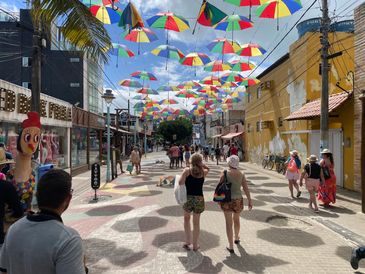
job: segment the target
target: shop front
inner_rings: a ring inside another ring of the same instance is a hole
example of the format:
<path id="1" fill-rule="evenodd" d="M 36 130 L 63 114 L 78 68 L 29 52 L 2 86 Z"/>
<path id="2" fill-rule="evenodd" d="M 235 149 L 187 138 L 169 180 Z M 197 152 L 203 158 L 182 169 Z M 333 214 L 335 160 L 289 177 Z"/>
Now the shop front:
<path id="1" fill-rule="evenodd" d="M 73 176 L 79 174 L 88 170 L 93 163 L 101 163 L 102 157 L 102 134 L 105 127 L 105 121 L 104 117 L 98 115 L 73 106 L 72 115 L 72 126 L 70 142 L 71 144 L 71 156 L 70 160 L 71 172 Z"/>
<path id="2" fill-rule="evenodd" d="M 69 138 L 72 124 L 71 119 L 72 105 L 64 101 L 42 94 L 41 95 L 41 115 L 42 133 L 38 156 L 39 164 L 51 164 L 58 168 L 69 169 L 70 147 Z M 21 122 L 28 117 L 26 115 L 30 110 L 30 104 L 31 90 L 0 80 L 0 142 L 5 143 L 7 149 L 15 159 L 17 152 L 17 141 L 18 135 L 21 129 Z"/>
<path id="3" fill-rule="evenodd" d="M 230 125 L 229 128 L 230 132 L 223 135 L 220 137 L 223 141 L 225 143 L 229 142 L 230 144 L 234 144 L 238 147 L 239 151 L 239 157 L 241 161 L 245 160 L 245 150 L 244 133 L 244 129 L 242 123 L 236 123 L 238 124 Z"/>

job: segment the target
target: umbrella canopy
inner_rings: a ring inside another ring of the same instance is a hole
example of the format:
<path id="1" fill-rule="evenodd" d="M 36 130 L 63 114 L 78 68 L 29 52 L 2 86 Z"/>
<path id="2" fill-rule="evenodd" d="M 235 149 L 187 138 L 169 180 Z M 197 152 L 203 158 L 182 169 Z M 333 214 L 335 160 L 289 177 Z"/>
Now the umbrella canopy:
<path id="1" fill-rule="evenodd" d="M 236 42 L 229 40 L 225 38 L 220 38 L 216 39 L 207 46 L 207 47 L 211 52 L 223 54 L 233 54 L 240 50 L 240 45 Z"/>
<path id="2" fill-rule="evenodd" d="M 259 80 L 255 78 L 244 78 L 241 82 L 240 80 L 240 85 L 247 86 L 245 87 L 252 86 L 253 86 L 261 82 L 259 81 L 261 80 Z"/>
<path id="3" fill-rule="evenodd" d="M 194 89 L 198 88 L 202 86 L 199 82 L 195 81 L 188 81 L 178 85 L 177 87 L 181 89 Z"/>
<path id="4" fill-rule="evenodd" d="M 207 71 L 212 72 L 223 71 L 230 70 L 231 68 L 231 66 L 229 64 L 225 63 L 221 60 L 215 60 L 217 61 L 213 61 L 205 65 L 204 70 Z"/>
<path id="5" fill-rule="evenodd" d="M 221 87 L 221 88 L 226 89 L 232 88 L 234 87 L 238 87 L 238 84 L 237 84 L 233 82 L 225 82 Z"/>
<path id="6" fill-rule="evenodd" d="M 200 87 L 202 88 L 198 89 L 198 92 L 204 93 L 217 92 L 220 90 L 217 87 L 213 86 L 203 86 L 205 87 Z"/>
<path id="7" fill-rule="evenodd" d="M 113 55 L 120 57 L 131 57 L 135 56 L 135 55 L 127 46 L 122 44 L 112 43 L 112 47 L 113 46 L 110 50 L 110 53 Z"/>
<path id="8" fill-rule="evenodd" d="M 209 76 L 205 77 L 205 78 L 201 80 L 201 83 L 206 85 L 221 86 L 222 82 L 221 84 L 221 79 L 219 77 L 213 76 Z"/>
<path id="9" fill-rule="evenodd" d="M 245 78 L 242 75 L 237 72 L 230 72 L 225 74 L 221 77 L 222 81 L 227 82 L 239 82 L 243 80 Z"/>
<path id="10" fill-rule="evenodd" d="M 145 103 L 141 102 L 136 103 L 133 107 L 135 109 L 140 109 L 145 107 L 146 106 Z"/>
<path id="11" fill-rule="evenodd" d="M 199 97 L 198 94 L 194 93 L 196 92 L 186 90 L 182 90 L 178 92 L 175 96 L 179 98 L 197 98 Z"/>
<path id="12" fill-rule="evenodd" d="M 223 103 L 226 104 L 230 104 L 237 103 L 242 101 L 243 100 L 237 97 L 234 98 L 228 98 L 223 100 Z"/>
<path id="13" fill-rule="evenodd" d="M 231 62 L 230 63 L 232 67 L 232 71 L 239 71 L 237 72 L 248 71 L 253 70 L 255 67 L 255 65 L 249 62 L 244 62 L 239 60 L 235 60 Z"/>
<path id="14" fill-rule="evenodd" d="M 95 5 L 102 6 L 111 6 L 115 3 L 119 2 L 119 0 L 82 0 L 81 2 L 86 5 L 89 6 Z"/>
<path id="15" fill-rule="evenodd" d="M 242 30 L 253 27 L 253 23 L 247 18 L 243 16 L 233 14 L 228 16 L 216 25 L 215 24 L 215 29 L 225 31 L 229 31 Z"/>
<path id="16" fill-rule="evenodd" d="M 143 80 L 147 80 L 156 81 L 157 79 L 153 74 L 146 71 L 136 71 L 131 74 L 132 77 L 137 78 Z"/>
<path id="17" fill-rule="evenodd" d="M 170 30 L 178 32 L 181 32 L 186 30 L 189 29 L 189 25 L 188 21 L 181 16 L 175 14 L 171 12 L 161 12 L 148 19 L 147 22 L 150 27 L 163 29 Z"/>
<path id="18" fill-rule="evenodd" d="M 142 94 L 147 94 L 158 95 L 159 93 L 153 89 L 149 87 L 144 87 L 136 91 L 137 93 Z"/>
<path id="19" fill-rule="evenodd" d="M 178 109 L 174 111 L 173 114 L 175 115 L 182 116 L 186 116 L 190 115 L 189 111 L 188 111 L 184 109 Z"/>
<path id="20" fill-rule="evenodd" d="M 251 7 L 254 6 L 258 6 L 262 4 L 264 2 L 268 0 L 225 0 L 223 1 L 234 5 L 239 7 L 244 6 L 250 7 L 249 16 L 249 20 L 251 20 Z"/>
<path id="21" fill-rule="evenodd" d="M 227 15 L 227 14 L 205 0 L 203 0 L 199 13 L 197 21 L 200 24 L 204 26 L 213 26 L 215 25 L 224 19 Z"/>
<path id="22" fill-rule="evenodd" d="M 161 100 L 159 103 L 162 105 L 162 104 L 166 105 L 177 104 L 179 103 L 175 100 L 173 99 L 163 99 L 165 100 Z"/>
<path id="23" fill-rule="evenodd" d="M 114 10 L 114 9 L 110 7 L 94 5 L 95 6 L 91 6 L 90 9 L 91 14 L 95 17 L 100 21 L 105 24 L 113 24 L 118 22 L 120 18 L 120 10 Z"/>
<path id="24" fill-rule="evenodd" d="M 132 42 L 141 43 L 149 43 L 158 40 L 158 38 L 154 32 L 149 29 L 145 27 L 141 27 L 143 28 L 137 28 L 130 31 L 131 32 L 127 31 L 123 34 L 123 37 L 124 39 Z"/>
<path id="25" fill-rule="evenodd" d="M 184 54 L 177 48 L 173 46 L 169 45 L 161 45 L 151 51 L 151 53 L 157 56 L 164 57 L 166 58 L 179 60 L 183 58 L 184 58 Z"/>
<path id="26" fill-rule="evenodd" d="M 138 100 L 143 100 L 149 97 L 146 96 L 148 95 L 137 95 L 135 96 L 131 99 Z"/>
<path id="27" fill-rule="evenodd" d="M 191 66 L 202 66 L 210 62 L 211 61 L 209 57 L 206 54 L 202 53 L 193 52 L 188 54 L 183 58 L 179 61 L 182 65 Z"/>
<path id="28" fill-rule="evenodd" d="M 241 49 L 239 49 L 236 53 L 237 55 L 242 56 L 260 56 L 266 53 L 266 50 L 261 47 L 260 45 L 256 44 L 243 44 L 242 46 L 241 44 Z"/>
<path id="29" fill-rule="evenodd" d="M 179 91 L 180 89 L 178 87 L 169 85 L 162 85 L 164 86 L 160 86 L 157 90 L 158 91 L 163 91 L 167 92 L 172 91 Z"/>
<path id="30" fill-rule="evenodd" d="M 118 26 L 125 28 L 132 29 L 145 27 L 144 26 L 143 20 L 133 3 L 129 2 L 121 15 L 120 20 L 118 24 Z"/>
<path id="31" fill-rule="evenodd" d="M 142 86 L 138 81 L 130 79 L 124 79 L 123 81 L 122 79 L 119 83 L 120 86 L 128 87 L 133 88 L 141 88 Z"/>

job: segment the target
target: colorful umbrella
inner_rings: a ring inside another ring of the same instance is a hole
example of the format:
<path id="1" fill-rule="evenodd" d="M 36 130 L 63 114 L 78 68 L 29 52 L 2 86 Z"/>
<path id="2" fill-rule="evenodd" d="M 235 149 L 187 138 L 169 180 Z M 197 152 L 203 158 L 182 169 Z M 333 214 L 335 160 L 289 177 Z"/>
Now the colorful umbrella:
<path id="1" fill-rule="evenodd" d="M 175 96 L 179 98 L 197 98 L 199 97 L 195 92 L 186 90 L 182 90 L 178 92 L 178 94 L 177 92 Z"/>
<path id="2" fill-rule="evenodd" d="M 138 43 L 138 54 L 140 54 L 140 43 L 149 43 L 158 40 L 158 38 L 154 32 L 147 28 L 143 27 L 141 28 L 137 28 L 130 31 L 127 31 L 122 35 L 124 39 L 133 42 Z"/>
<path id="3" fill-rule="evenodd" d="M 236 97 L 234 98 L 228 98 L 223 101 L 224 104 L 230 104 L 237 103 L 242 101 L 242 99 Z"/>
<path id="4" fill-rule="evenodd" d="M 224 62 L 220 60 L 215 60 L 217 61 L 213 61 L 205 65 L 204 70 L 207 71 L 212 72 L 223 71 L 230 70 L 231 68 L 231 66 L 229 64 L 225 63 Z"/>
<path id="5" fill-rule="evenodd" d="M 218 92 L 219 90 L 218 88 L 214 86 L 211 86 L 207 85 L 209 86 L 204 86 L 198 89 L 198 92 L 205 93 L 214 92 Z"/>
<path id="6" fill-rule="evenodd" d="M 97 5 L 100 6 L 111 6 L 113 7 L 115 2 L 116 3 L 120 1 L 118 0 L 82 0 L 81 2 L 86 5 L 89 6 Z"/>
<path id="7" fill-rule="evenodd" d="M 263 4 L 257 8 L 256 13 L 258 17 L 262 18 L 266 18 L 277 19 L 277 30 L 279 30 L 279 18 L 289 16 L 301 9 L 302 7 L 300 0 L 270 0 L 270 1 Z"/>
<path id="8" fill-rule="evenodd" d="M 156 81 L 157 79 L 153 74 L 146 71 L 136 71 L 131 74 L 132 77 L 137 78 L 143 80 L 147 80 Z"/>
<path id="9" fill-rule="evenodd" d="M 243 80 L 245 78 L 242 75 L 237 72 L 230 72 L 225 74 L 221 76 L 222 81 L 227 82 L 239 82 Z"/>
<path id="10" fill-rule="evenodd" d="M 189 25 L 188 21 L 181 16 L 175 14 L 171 12 L 161 12 L 147 20 L 148 25 L 153 28 L 157 28 L 175 31 L 176 32 L 182 32 L 188 29 L 189 29 Z"/>
<path id="11" fill-rule="evenodd" d="M 179 60 L 185 57 L 184 56 L 184 55 L 180 50 L 173 46 L 167 45 L 161 45 L 151 51 L 151 53 L 157 56 L 163 57 L 166 58 L 166 71 L 167 69 L 167 65 L 168 59 L 174 59 Z"/>
<path id="12" fill-rule="evenodd" d="M 158 103 L 161 105 L 163 104 L 164 105 L 178 104 L 178 102 L 176 100 L 172 99 L 166 99 L 162 100 Z"/>
<path id="13" fill-rule="evenodd" d="M 96 6 L 91 6 L 90 9 L 91 14 L 95 17 L 100 21 L 105 24 L 113 24 L 118 22 L 120 18 L 120 10 L 114 10 L 113 8 L 109 7 L 94 5 Z"/>
<path id="14" fill-rule="evenodd" d="M 136 91 L 136 93 L 143 94 L 147 94 L 158 95 L 159 93 L 153 89 L 149 87 L 144 87 Z"/>
<path id="15" fill-rule="evenodd" d="M 185 82 L 177 86 L 178 88 L 183 89 L 194 89 L 198 88 L 202 86 L 199 82 L 195 81 L 189 81 Z"/>
<path id="16" fill-rule="evenodd" d="M 239 71 L 237 72 L 248 71 L 253 70 L 255 67 L 255 65 L 249 62 L 244 62 L 239 60 L 235 60 L 231 62 L 230 63 L 232 67 L 232 71 Z"/>
<path id="17" fill-rule="evenodd" d="M 228 32 L 228 31 L 232 32 L 232 39 L 233 41 L 234 31 L 237 30 L 242 30 L 253 27 L 253 23 L 247 18 L 243 16 L 233 14 L 228 16 L 216 25 L 215 24 L 215 29 L 224 31 Z"/>
<path id="18" fill-rule="evenodd" d="M 261 47 L 260 45 L 256 44 L 243 44 L 242 46 L 241 44 L 241 49 L 239 49 L 236 53 L 237 55 L 242 56 L 249 56 L 247 57 L 254 56 L 258 56 L 262 55 L 266 53 L 266 50 Z"/>
<path id="19" fill-rule="evenodd" d="M 172 91 L 179 91 L 180 89 L 178 87 L 169 85 L 162 85 L 164 86 L 160 86 L 157 90 L 158 91 L 163 91 L 167 92 Z"/>
<path id="20" fill-rule="evenodd" d="M 137 95 L 135 96 L 131 99 L 138 100 L 143 100 L 148 97 L 145 95 Z"/>
<path id="21" fill-rule="evenodd" d="M 118 24 L 119 27 L 122 27 L 129 30 L 137 28 L 143 28 L 144 26 L 143 20 L 133 3 L 129 2 L 128 4 L 121 15 L 120 20 Z"/>
<path id="22" fill-rule="evenodd" d="M 206 85 L 221 86 L 222 82 L 221 84 L 221 79 L 219 77 L 213 76 L 208 76 L 201 80 L 202 85 L 203 84 Z"/>
<path id="23" fill-rule="evenodd" d="M 229 40 L 225 38 L 220 38 L 216 39 L 207 46 L 207 47 L 211 52 L 223 54 L 233 54 L 240 50 L 240 45 L 236 42 Z"/>
<path id="24" fill-rule="evenodd" d="M 133 107 L 135 109 L 140 109 L 145 107 L 146 106 L 145 103 L 141 102 L 136 103 Z"/>
<path id="25" fill-rule="evenodd" d="M 204 26 L 211 26 L 211 27 L 215 25 L 224 19 L 227 15 L 227 14 L 205 0 L 203 0 L 201 7 L 199 11 L 199 15 L 194 27 L 193 34 L 194 34 L 196 26 L 196 23 L 198 23 Z"/>
<path id="26" fill-rule="evenodd" d="M 234 87 L 238 87 L 238 84 L 237 84 L 233 82 L 225 82 L 221 87 L 221 88 L 226 89 L 232 88 Z"/>
<path id="27" fill-rule="evenodd" d="M 121 80 L 119 83 L 120 87 L 121 86 L 132 88 L 141 88 L 142 86 L 138 81 L 130 79 L 124 79 L 126 80 Z"/>
<path id="28" fill-rule="evenodd" d="M 255 78 L 244 78 L 241 82 L 240 80 L 240 85 L 247 86 L 245 87 L 252 86 L 253 86 L 261 82 L 259 81 L 261 80 L 259 80 Z"/>
<path id="29" fill-rule="evenodd" d="M 206 54 L 202 53 L 193 52 L 188 54 L 183 58 L 179 61 L 182 65 L 191 66 L 202 66 L 210 62 L 211 61 L 209 57 Z"/>
<path id="30" fill-rule="evenodd" d="M 127 58 L 135 56 L 135 54 L 124 45 L 122 44 L 112 43 L 112 47 L 113 46 L 110 50 L 110 53 L 117 56 L 117 60 L 116 67 L 118 67 L 118 63 L 119 57 L 127 57 Z"/>
<path id="31" fill-rule="evenodd" d="M 252 6 L 258 6 L 262 4 L 262 3 L 268 1 L 266 0 L 225 0 L 223 1 L 234 5 L 235 5 L 239 7 L 244 6 L 248 6 L 250 7 L 249 14 L 249 20 L 251 20 L 251 10 Z"/>

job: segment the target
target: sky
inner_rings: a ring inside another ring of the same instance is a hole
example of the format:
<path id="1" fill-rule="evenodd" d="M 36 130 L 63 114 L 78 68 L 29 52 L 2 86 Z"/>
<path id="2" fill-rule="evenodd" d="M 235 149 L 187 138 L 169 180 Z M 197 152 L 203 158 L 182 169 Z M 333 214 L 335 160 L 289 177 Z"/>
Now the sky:
<path id="1" fill-rule="evenodd" d="M 116 25 L 105 25 L 114 43 L 124 44 L 137 55 L 131 58 L 118 58 L 118 68 L 116 56 L 111 56 L 109 63 L 105 65 L 105 72 L 109 79 L 104 78 L 104 88 L 120 89 L 115 92 L 117 99 L 114 104 L 120 107 L 125 107 L 128 91 L 120 88 L 117 83 L 123 79 L 131 78 L 130 74 L 135 71 L 144 70 L 153 73 L 159 80 L 144 83 L 154 88 L 168 83 L 175 84 L 190 80 L 198 80 L 212 74 L 205 72 L 202 68 L 194 69 L 190 67 L 180 65 L 177 60 L 168 60 L 168 70 L 166 70 L 166 59 L 151 54 L 151 50 L 162 44 L 166 44 L 166 30 L 152 29 L 160 39 L 150 44 L 141 44 L 141 54 L 137 54 L 137 44 L 124 40 L 122 36 L 124 30 Z M 180 33 L 169 31 L 169 44 L 178 48 L 185 54 L 192 52 L 202 52 L 208 54 L 211 60 L 222 59 L 219 55 L 210 53 L 206 46 L 215 39 L 226 37 L 226 32 L 199 25 L 194 35 L 191 33 L 200 8 L 202 0 L 132 0 L 145 20 L 162 11 L 170 11 L 186 18 L 190 25 L 191 29 Z M 279 31 L 276 26 L 276 20 L 270 19 L 262 19 L 255 16 L 256 7 L 252 8 L 252 20 L 254 24 L 253 28 L 234 32 L 234 39 L 241 44 L 248 43 L 258 43 L 269 53 L 286 34 L 312 3 L 312 0 L 301 0 L 303 8 L 291 16 L 279 19 Z M 329 0 L 330 17 L 338 21 L 351 19 L 355 7 L 364 1 L 361 0 Z M 258 75 L 287 52 L 289 47 L 298 37 L 298 33 L 295 27 L 270 57 L 258 67 L 253 75 Z M 209 0 L 209 2 L 228 14 L 238 14 L 248 17 L 249 9 L 245 7 L 237 7 L 221 0 Z M 19 0 L 0 0 L 0 6 L 9 10 L 15 10 L 25 7 L 25 1 Z M 321 16 L 320 1 L 318 1 L 305 15 L 301 21 L 312 18 Z M 254 58 L 249 61 L 258 65 L 266 55 Z M 231 55 L 225 55 L 223 60 L 227 61 L 239 58 Z M 117 6 L 123 9 L 128 1 L 120 0 Z M 167 98 L 167 93 L 161 93 L 156 99 Z M 227 33 L 227 38 L 231 39 L 231 33 Z M 240 58 L 247 61 L 247 58 Z"/>

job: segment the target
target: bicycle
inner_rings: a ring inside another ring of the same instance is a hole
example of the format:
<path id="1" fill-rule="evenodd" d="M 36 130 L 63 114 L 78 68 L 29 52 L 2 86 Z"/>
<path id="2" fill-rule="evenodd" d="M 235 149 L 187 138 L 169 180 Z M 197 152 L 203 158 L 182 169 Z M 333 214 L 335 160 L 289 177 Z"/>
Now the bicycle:
<path id="1" fill-rule="evenodd" d="M 262 162 L 262 166 L 265 170 L 265 168 L 272 169 L 273 169 L 275 156 L 276 155 L 270 154 L 266 155 L 265 155 L 263 160 Z"/>
<path id="2" fill-rule="evenodd" d="M 269 155 L 265 155 L 263 160 L 262 163 L 262 168 L 266 169 L 264 168 L 266 168 L 269 161 Z"/>
<path id="3" fill-rule="evenodd" d="M 275 159 L 275 163 L 276 171 L 279 173 L 285 174 L 286 170 L 286 157 L 278 156 L 276 156 Z"/>

